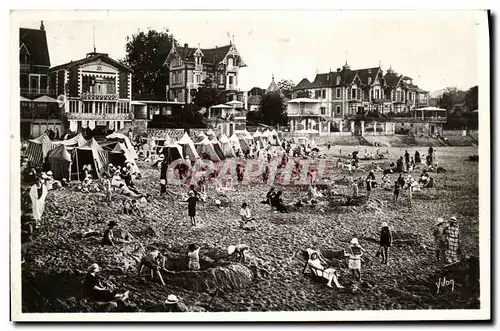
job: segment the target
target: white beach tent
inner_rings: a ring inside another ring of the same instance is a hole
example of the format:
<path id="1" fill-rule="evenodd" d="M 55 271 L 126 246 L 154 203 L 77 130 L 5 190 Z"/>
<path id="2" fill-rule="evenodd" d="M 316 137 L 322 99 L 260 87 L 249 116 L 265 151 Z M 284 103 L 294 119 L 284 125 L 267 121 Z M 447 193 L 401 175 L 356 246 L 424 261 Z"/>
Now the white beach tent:
<path id="1" fill-rule="evenodd" d="M 201 157 L 203 159 L 208 159 L 212 161 L 217 162 L 221 160 L 217 153 L 216 152 L 211 142 L 208 138 L 209 137 L 205 137 L 202 141 L 196 144 L 196 149 L 198 153 Z"/>
<path id="2" fill-rule="evenodd" d="M 224 134 L 223 133 L 219 140 L 220 146 L 224 155 L 226 158 L 231 157 L 236 157 L 236 156 L 228 137 Z"/>
<path id="3" fill-rule="evenodd" d="M 281 142 L 279 138 L 278 132 L 277 132 L 274 128 L 271 132 L 273 138 L 274 138 L 277 145 L 281 145 Z"/>
<path id="4" fill-rule="evenodd" d="M 232 147 L 236 149 L 236 150 L 240 150 L 241 148 L 238 137 L 237 136 L 234 132 L 229 139 L 229 141 Z"/>
<path id="5" fill-rule="evenodd" d="M 106 136 L 106 140 L 110 140 L 112 141 L 116 140 L 124 143 L 131 156 L 135 159 L 139 158 L 129 138 L 126 135 L 116 132 Z"/>
<path id="6" fill-rule="evenodd" d="M 198 159 L 199 155 L 193 142 L 187 133 L 185 132 L 181 139 L 176 143 L 180 145 L 181 145 L 183 150 L 182 150 L 184 157 L 188 156 L 192 160 Z"/>
<path id="7" fill-rule="evenodd" d="M 221 145 L 216 136 L 215 136 L 209 141 L 211 142 L 213 146 L 215 151 L 221 160 L 225 159 L 225 156 L 222 150 Z"/>

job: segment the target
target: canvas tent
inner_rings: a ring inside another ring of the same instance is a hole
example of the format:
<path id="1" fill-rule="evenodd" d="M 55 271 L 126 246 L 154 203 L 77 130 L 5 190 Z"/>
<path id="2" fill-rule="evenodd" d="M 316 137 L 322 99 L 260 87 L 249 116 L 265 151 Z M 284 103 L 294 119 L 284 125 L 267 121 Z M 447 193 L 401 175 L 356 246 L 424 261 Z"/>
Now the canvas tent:
<path id="1" fill-rule="evenodd" d="M 108 156 L 109 162 L 116 166 L 121 166 L 123 167 L 127 161 L 132 163 L 135 167 L 135 163 L 133 158 L 130 154 L 130 153 L 126 147 L 123 143 L 117 142 L 112 150 L 108 151 Z"/>
<path id="2" fill-rule="evenodd" d="M 163 164 L 167 166 L 174 161 L 178 159 L 183 159 L 182 148 L 181 146 L 175 143 L 173 144 L 167 145 L 163 147 L 163 151 L 162 152 L 165 157 L 163 163 Z"/>
<path id="3" fill-rule="evenodd" d="M 52 142 L 46 133 L 42 134 L 42 135 L 35 139 L 28 140 L 28 145 L 26 150 L 25 155 L 32 166 L 39 166 L 43 165 L 45 159 L 49 151 L 53 149 L 56 145 Z"/>
<path id="4" fill-rule="evenodd" d="M 223 133 L 221 137 L 219 140 L 220 146 L 223 153 L 226 158 L 231 157 L 236 157 L 236 156 L 233 149 L 228 137 L 224 134 Z"/>
<path id="5" fill-rule="evenodd" d="M 120 133 L 115 132 L 107 136 L 106 137 L 107 140 L 114 141 L 118 141 L 124 143 L 126 147 L 133 159 L 137 159 L 138 157 L 133 145 L 129 138 L 125 135 Z"/>
<path id="6" fill-rule="evenodd" d="M 220 144 L 216 137 L 215 136 L 209 141 L 211 142 L 214 149 L 218 156 L 221 160 L 225 159 L 225 156 L 223 152 Z"/>
<path id="7" fill-rule="evenodd" d="M 252 145 L 254 142 L 254 140 L 251 134 L 250 134 L 246 129 L 243 133 L 242 137 L 248 145 Z"/>
<path id="8" fill-rule="evenodd" d="M 100 178 L 102 174 L 105 170 L 108 164 L 108 154 L 97 142 L 93 137 L 84 144 L 82 146 L 76 147 L 75 159 L 76 167 L 76 171 L 79 177 L 80 177 L 80 172 L 84 165 L 90 164 L 92 167 L 92 176 L 95 178 Z M 77 178 L 80 180 L 81 178 Z"/>
<path id="9" fill-rule="evenodd" d="M 64 144 L 60 144 L 50 151 L 47 156 L 49 161 L 50 169 L 53 173 L 54 179 L 60 180 L 65 177 L 69 182 L 71 179 L 71 170 L 72 158 L 70 153 L 67 148 Z"/>
<path id="10" fill-rule="evenodd" d="M 249 145 L 247 143 L 243 138 L 239 138 L 239 144 L 242 151 L 242 152 L 246 153 L 245 152 L 250 149 Z"/>
<path id="11" fill-rule="evenodd" d="M 61 144 L 67 146 L 79 146 L 83 145 L 86 141 L 82 134 L 80 133 L 77 134 L 77 135 L 69 139 L 61 141 L 55 142 L 53 143 L 57 144 Z"/>
<path id="12" fill-rule="evenodd" d="M 237 136 L 234 132 L 229 139 L 229 141 L 232 147 L 236 149 L 236 150 L 240 150 L 241 148 L 238 137 Z"/>
<path id="13" fill-rule="evenodd" d="M 201 142 L 206 138 L 208 137 L 202 132 L 201 131 L 198 135 L 193 138 L 193 142 L 196 144 Z"/>
<path id="14" fill-rule="evenodd" d="M 187 133 L 184 133 L 184 134 L 181 139 L 177 142 L 182 148 L 182 153 L 184 157 L 185 157 L 189 156 L 190 160 L 194 160 L 200 157 L 199 156 L 196 150 L 196 148 L 193 142 Z"/>
<path id="15" fill-rule="evenodd" d="M 213 146 L 208 137 L 205 137 L 202 141 L 197 144 L 197 151 L 201 158 L 204 159 L 208 159 L 212 161 L 217 162 L 221 160 L 218 155 L 215 151 Z"/>

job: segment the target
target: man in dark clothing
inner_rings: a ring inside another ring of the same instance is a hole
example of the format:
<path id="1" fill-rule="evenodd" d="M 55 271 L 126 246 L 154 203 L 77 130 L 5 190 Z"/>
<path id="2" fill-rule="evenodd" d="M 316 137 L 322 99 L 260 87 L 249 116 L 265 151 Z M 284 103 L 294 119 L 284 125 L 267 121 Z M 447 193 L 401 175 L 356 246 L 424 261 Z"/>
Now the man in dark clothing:
<path id="1" fill-rule="evenodd" d="M 388 256 L 388 249 L 392 244 L 392 234 L 390 229 L 387 223 L 383 221 L 380 235 L 380 239 L 379 243 L 380 245 L 380 252 L 382 256 L 382 262 L 383 264 L 387 264 Z"/>
<path id="2" fill-rule="evenodd" d="M 396 171 L 400 173 L 403 172 L 403 158 L 402 156 L 397 160 L 396 165 Z"/>
<path id="3" fill-rule="evenodd" d="M 410 156 L 407 150 L 406 149 L 404 156 L 405 161 L 406 165 L 406 169 L 410 168 L 409 167 L 410 161 Z"/>
<path id="4" fill-rule="evenodd" d="M 114 246 L 113 235 L 112 229 L 118 224 L 114 221 L 110 221 L 108 224 L 108 228 L 105 231 L 103 237 L 103 244 L 108 245 Z"/>

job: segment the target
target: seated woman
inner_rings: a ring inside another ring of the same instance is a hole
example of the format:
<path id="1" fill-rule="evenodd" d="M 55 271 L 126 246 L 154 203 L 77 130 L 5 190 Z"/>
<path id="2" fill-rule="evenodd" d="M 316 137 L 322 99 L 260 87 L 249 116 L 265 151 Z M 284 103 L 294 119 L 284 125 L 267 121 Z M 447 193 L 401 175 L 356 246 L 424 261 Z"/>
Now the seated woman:
<path id="1" fill-rule="evenodd" d="M 424 170 L 421 175 L 418 183 L 421 184 L 422 184 L 423 187 L 427 187 L 425 186 L 428 185 L 430 180 L 430 176 L 428 174 L 426 170 Z"/>
<path id="2" fill-rule="evenodd" d="M 323 278 L 328 280 L 327 286 L 333 289 L 332 282 L 336 285 L 337 288 L 343 288 L 338 281 L 338 275 L 336 270 L 332 268 L 325 268 L 322 264 L 319 258 L 317 253 L 313 253 L 309 259 L 307 263 L 311 270 L 315 275 Z"/>
<path id="3" fill-rule="evenodd" d="M 392 190 L 393 186 L 391 181 L 388 177 L 385 173 L 381 179 L 382 183 L 382 188 L 385 190 Z"/>
<path id="4" fill-rule="evenodd" d="M 83 290 L 85 296 L 97 301 L 110 301 L 119 300 L 123 301 L 127 299 L 129 295 L 129 290 L 122 294 L 118 294 L 116 290 L 111 287 L 113 286 L 103 286 L 100 279 L 97 275 L 100 269 L 98 264 L 94 263 L 88 269 L 88 273 L 85 278 L 83 282 Z"/>
<path id="5" fill-rule="evenodd" d="M 272 206 L 276 207 L 277 211 L 281 213 L 287 213 L 288 211 L 285 205 L 284 204 L 282 197 L 282 191 L 278 191 L 272 200 Z"/>
<path id="6" fill-rule="evenodd" d="M 117 192 L 125 195 L 131 197 L 136 198 L 140 198 L 144 195 L 140 194 L 138 194 L 132 191 L 123 183 L 121 183 L 118 188 L 117 191 Z"/>
<path id="7" fill-rule="evenodd" d="M 263 201 L 260 202 L 263 204 L 268 204 L 272 206 L 271 201 L 272 203 L 272 200 L 276 194 L 275 189 L 274 187 L 271 187 L 269 191 L 268 191 L 266 195 L 266 199 Z"/>
<path id="8" fill-rule="evenodd" d="M 248 205 L 245 201 L 241 206 L 240 215 L 241 218 L 240 225 L 241 228 L 250 230 L 255 229 L 255 220 L 251 215 L 251 213 Z"/>

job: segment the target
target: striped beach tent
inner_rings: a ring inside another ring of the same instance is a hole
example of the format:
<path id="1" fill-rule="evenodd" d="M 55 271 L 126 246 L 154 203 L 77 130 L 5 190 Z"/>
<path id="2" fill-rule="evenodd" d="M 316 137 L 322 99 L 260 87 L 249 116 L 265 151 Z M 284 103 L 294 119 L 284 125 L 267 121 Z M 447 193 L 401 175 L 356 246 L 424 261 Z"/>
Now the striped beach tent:
<path id="1" fill-rule="evenodd" d="M 93 178 L 100 178 L 102 174 L 105 170 L 108 164 L 108 154 L 97 142 L 93 137 L 84 144 L 76 148 L 76 155 L 75 155 L 77 171 L 79 173 L 81 172 L 84 165 L 90 164 L 92 167 L 92 172 Z"/>
<path id="2" fill-rule="evenodd" d="M 69 139 L 58 142 L 54 142 L 54 144 L 62 144 L 66 146 L 80 146 L 84 144 L 85 144 L 86 141 L 82 134 L 83 133 L 78 133 L 77 135 Z"/>
<path id="3" fill-rule="evenodd" d="M 33 166 L 39 166 L 43 165 L 45 159 L 49 151 L 53 149 L 56 145 L 50 139 L 47 133 L 45 133 L 38 137 L 34 139 L 28 140 L 28 145 L 25 154 L 25 156 L 28 160 Z"/>

